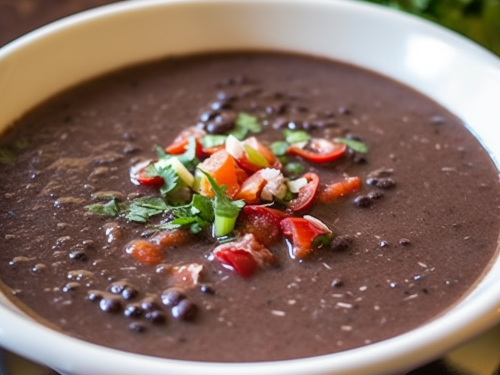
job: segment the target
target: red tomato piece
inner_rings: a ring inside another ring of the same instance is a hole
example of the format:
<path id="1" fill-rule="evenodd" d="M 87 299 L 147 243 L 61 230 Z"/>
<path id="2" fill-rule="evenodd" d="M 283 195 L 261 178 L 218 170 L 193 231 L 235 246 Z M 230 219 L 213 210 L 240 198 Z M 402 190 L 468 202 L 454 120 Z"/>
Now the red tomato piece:
<path id="1" fill-rule="evenodd" d="M 303 177 L 308 181 L 307 185 L 306 185 L 299 190 L 298 197 L 292 200 L 288 204 L 288 209 L 293 212 L 305 211 L 311 207 L 317 194 L 318 189 L 319 185 L 319 178 L 317 174 L 312 172 L 308 172 Z"/>
<path id="2" fill-rule="evenodd" d="M 244 200 L 248 204 L 256 204 L 260 203 L 260 195 L 262 191 L 267 183 L 267 181 L 262 175 L 259 170 L 244 181 L 234 199 L 240 199 Z"/>
<path id="3" fill-rule="evenodd" d="M 362 183 L 360 177 L 349 177 L 344 180 L 326 186 L 319 192 L 318 196 L 318 200 L 323 203 L 331 203 L 344 196 L 352 194 L 360 190 Z"/>
<path id="4" fill-rule="evenodd" d="M 129 243 L 125 249 L 126 253 L 131 255 L 137 260 L 142 263 L 149 265 L 156 265 L 162 262 L 164 258 L 163 252 L 161 248 L 157 245 L 144 240 L 136 240 Z"/>
<path id="5" fill-rule="evenodd" d="M 133 183 L 137 185 L 138 184 L 146 186 L 152 186 L 159 187 L 164 184 L 164 180 L 160 176 L 156 176 L 152 177 L 148 175 L 146 171 L 148 166 L 153 162 L 147 160 L 146 162 L 142 162 L 135 165 L 130 168 L 130 178 Z"/>
<path id="6" fill-rule="evenodd" d="M 310 162 L 317 163 L 326 163 L 334 161 L 340 158 L 345 152 L 347 150 L 347 146 L 343 143 L 334 142 L 321 138 L 313 138 L 308 141 L 308 143 L 302 148 L 293 145 L 288 148 L 287 155 L 298 156 Z"/>
<path id="7" fill-rule="evenodd" d="M 232 268 L 242 277 L 247 278 L 251 276 L 256 272 L 257 268 L 257 263 L 253 257 L 250 253 L 244 250 L 222 250 L 215 254 L 216 258 L 220 260 L 223 263 L 230 266 Z"/>
<path id="8" fill-rule="evenodd" d="M 270 208 L 261 206 L 247 205 L 241 210 L 237 223 L 237 231 L 243 234 L 251 233 L 259 243 L 267 247 L 274 245 L 283 238 L 280 228 L 280 223 L 286 216 L 285 212 Z"/>
<path id="9" fill-rule="evenodd" d="M 207 134 L 204 130 L 194 127 L 189 127 L 181 132 L 174 140 L 171 145 L 165 148 L 166 152 L 172 155 L 179 155 L 184 153 L 189 143 L 189 139 L 193 136 L 196 141 L 196 157 L 203 157 L 203 148 L 200 139 Z"/>
<path id="10" fill-rule="evenodd" d="M 155 244 L 160 245 L 163 247 L 173 247 L 182 245 L 186 243 L 192 239 L 192 235 L 186 230 L 182 229 L 175 229 L 173 230 L 168 230 L 162 231 L 153 236 L 150 241 Z"/>
<path id="11" fill-rule="evenodd" d="M 332 241 L 332 234 L 319 227 L 306 219 L 297 217 L 289 217 L 282 220 L 280 224 L 283 234 L 290 243 L 289 250 L 289 254 L 292 259 L 303 259 L 309 255 L 314 250 L 323 246 Z"/>

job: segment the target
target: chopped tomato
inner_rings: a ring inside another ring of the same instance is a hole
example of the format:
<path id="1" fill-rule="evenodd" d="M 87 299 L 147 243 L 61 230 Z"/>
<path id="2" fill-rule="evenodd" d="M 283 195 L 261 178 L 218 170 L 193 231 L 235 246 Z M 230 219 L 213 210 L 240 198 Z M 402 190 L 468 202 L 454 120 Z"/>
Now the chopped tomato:
<path id="1" fill-rule="evenodd" d="M 236 163 L 233 157 L 224 150 L 220 150 L 211 156 L 198 166 L 199 168 L 212 176 L 219 186 L 224 185 L 226 186 L 226 192 L 230 197 L 234 197 L 239 190 L 238 177 L 236 173 L 237 169 Z M 210 197 L 215 197 L 210 184 L 206 176 L 202 176 L 199 185 L 199 190 L 200 194 Z"/>
<path id="2" fill-rule="evenodd" d="M 142 263 L 149 265 L 156 265 L 162 262 L 164 258 L 162 249 L 159 245 L 143 240 L 135 240 L 130 243 L 125 249 L 126 253 L 130 254 L 137 260 Z"/>
<path id="3" fill-rule="evenodd" d="M 322 138 L 311 138 L 303 148 L 296 145 L 292 145 L 287 149 L 287 155 L 298 156 L 310 162 L 317 163 L 326 163 L 334 161 L 340 158 L 344 154 L 348 147 L 343 143 L 332 142 Z"/>
<path id="4" fill-rule="evenodd" d="M 234 249 L 236 250 L 224 250 L 217 252 L 216 257 L 218 259 L 223 263 L 228 265 L 236 271 L 241 277 L 247 278 L 251 276 L 256 272 L 257 268 L 257 263 L 249 252 L 242 250 Z"/>
<path id="5" fill-rule="evenodd" d="M 214 249 L 213 253 L 214 257 L 226 265 L 230 267 L 240 275 L 246 278 L 251 276 L 260 268 L 268 267 L 276 261 L 276 257 L 265 247 L 257 241 L 253 234 L 248 233 L 236 241 L 220 245 Z"/>
<path id="6" fill-rule="evenodd" d="M 245 143 L 261 154 L 265 158 L 269 164 L 269 167 L 280 170 L 282 169 L 282 165 L 280 161 L 274 154 L 271 150 L 258 141 L 256 137 L 251 137 L 247 139 L 246 138 Z"/>
<path id="7" fill-rule="evenodd" d="M 239 185 L 242 185 L 249 177 L 249 176 L 246 171 L 241 168 L 238 166 L 236 166 L 236 174 L 237 180 Z"/>
<path id="8" fill-rule="evenodd" d="M 203 265 L 196 263 L 190 263 L 184 265 L 173 267 L 169 270 L 173 278 L 173 284 L 177 287 L 188 288 L 192 288 L 198 285 L 199 280 L 203 269 Z"/>
<path id="9" fill-rule="evenodd" d="M 287 216 L 284 212 L 274 209 L 262 206 L 248 205 L 241 210 L 236 227 L 238 232 L 243 233 L 251 233 L 259 243 L 265 246 L 271 246 L 278 242 L 283 237 L 280 228 L 280 222 Z"/>
<path id="10" fill-rule="evenodd" d="M 180 133 L 174 140 L 171 145 L 165 148 L 166 152 L 172 155 L 179 155 L 184 153 L 191 137 L 194 137 L 197 143 L 196 148 L 196 156 L 199 157 L 203 156 L 203 148 L 200 139 L 207 134 L 204 130 L 194 127 L 189 127 Z"/>
<path id="11" fill-rule="evenodd" d="M 309 182 L 299 190 L 298 197 L 292 200 L 288 204 L 288 209 L 293 212 L 304 211 L 310 208 L 314 202 L 315 197 L 316 197 L 319 185 L 319 178 L 317 174 L 310 172 L 302 176 Z"/>
<path id="12" fill-rule="evenodd" d="M 153 237 L 149 240 L 154 243 L 163 247 L 168 247 L 179 246 L 188 242 L 192 237 L 190 233 L 186 230 L 182 229 L 176 229 L 172 230 L 168 230 L 162 231 L 158 233 Z"/>
<path id="13" fill-rule="evenodd" d="M 259 170 L 243 182 L 240 189 L 236 195 L 235 199 L 240 199 L 244 200 L 248 204 L 256 204 L 260 203 L 260 196 L 264 188 L 267 183 L 267 181 L 262 175 Z"/>
<path id="14" fill-rule="evenodd" d="M 206 148 L 204 148 L 202 149 L 204 155 L 210 156 L 217 152 L 217 151 L 224 150 L 225 148 L 225 144 L 220 145 Z"/>
<path id="15" fill-rule="evenodd" d="M 303 259 L 309 255 L 312 251 L 325 245 L 331 242 L 332 238 L 332 233 L 305 219 L 297 217 L 289 217 L 282 220 L 280 224 L 283 234 L 289 242 L 289 254 L 292 259 Z"/>
<path id="16" fill-rule="evenodd" d="M 148 176 L 147 169 L 151 163 L 151 161 L 145 161 L 147 162 L 142 162 L 135 165 L 130 168 L 130 178 L 133 183 L 142 185 L 147 186 L 152 186 L 159 187 L 164 184 L 164 180 L 159 176 Z"/>
<path id="17" fill-rule="evenodd" d="M 358 177 L 349 177 L 344 180 L 326 186 L 319 192 L 318 196 L 318 200 L 323 203 L 331 203 L 338 199 L 347 195 L 352 194 L 360 190 L 361 186 L 361 179 Z"/>

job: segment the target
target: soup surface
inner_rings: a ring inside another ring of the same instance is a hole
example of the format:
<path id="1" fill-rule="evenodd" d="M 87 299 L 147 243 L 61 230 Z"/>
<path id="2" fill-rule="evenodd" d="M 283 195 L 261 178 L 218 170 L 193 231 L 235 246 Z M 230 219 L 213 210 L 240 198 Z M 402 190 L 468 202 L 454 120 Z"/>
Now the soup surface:
<path id="1" fill-rule="evenodd" d="M 296 55 L 244 53 L 175 58 L 120 71 L 67 91 L 25 116 L 1 138 L 0 273 L 5 293 L 44 322 L 69 335 L 114 348 L 161 357 L 210 361 L 255 361 L 289 359 L 326 354 L 366 345 L 406 332 L 445 312 L 473 286 L 495 254 L 499 230 L 499 175 L 487 153 L 456 117 L 416 92 L 378 75 L 339 63 Z M 215 201 L 209 197 L 224 183 L 227 193 L 219 192 Z M 228 173 L 219 173 L 225 164 L 232 166 Z M 199 169 L 209 172 L 215 185 Z M 190 127 L 190 134 L 177 135 Z"/>

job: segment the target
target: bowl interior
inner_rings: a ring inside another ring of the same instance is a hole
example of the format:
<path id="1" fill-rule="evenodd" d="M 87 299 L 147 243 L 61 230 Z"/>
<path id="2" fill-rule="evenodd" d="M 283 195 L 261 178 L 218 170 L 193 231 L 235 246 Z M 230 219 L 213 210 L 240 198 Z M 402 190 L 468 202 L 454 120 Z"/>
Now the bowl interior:
<path id="1" fill-rule="evenodd" d="M 279 1 L 244 0 L 240 1 L 144 1 L 115 4 L 73 16 L 38 30 L 4 47 L 0 52 L 0 131 L 35 105 L 64 89 L 90 78 L 121 67 L 166 56 L 212 51 L 233 50 L 277 50 L 322 56 L 346 62 L 375 71 L 404 83 L 427 95 L 461 118 L 478 137 L 495 160 L 500 157 L 498 99 L 500 95 L 500 61 L 491 54 L 456 35 L 425 22 L 379 7 L 353 2 L 310 0 Z M 0 343 L 19 353 L 57 368 L 65 374 L 163 374 L 168 370 L 170 374 L 202 373 L 207 374 L 344 374 L 388 373 L 412 367 L 437 355 L 498 321 L 500 295 L 494 291 L 500 289 L 500 265 L 497 261 L 472 293 L 453 310 L 423 327 L 390 340 L 351 351 L 323 357 L 269 364 L 261 363 L 242 366 L 173 361 L 128 354 L 82 342 L 54 332 L 13 311 L 5 299 L 0 299 L 0 320 L 5 323 L 0 323 Z M 26 340 L 27 335 L 36 335 L 41 340 Z M 54 353 L 53 347 L 65 348 Z"/>

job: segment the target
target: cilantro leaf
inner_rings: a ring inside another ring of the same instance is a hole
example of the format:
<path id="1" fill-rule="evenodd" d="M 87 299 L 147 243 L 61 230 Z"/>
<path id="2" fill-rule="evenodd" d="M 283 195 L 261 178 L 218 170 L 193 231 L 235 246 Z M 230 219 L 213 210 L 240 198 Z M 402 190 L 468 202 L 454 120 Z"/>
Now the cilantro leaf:
<path id="1" fill-rule="evenodd" d="M 262 131 L 262 127 L 257 118 L 257 117 L 248 114 L 240 111 L 236 120 L 234 129 L 229 133 L 239 140 L 244 140 L 247 136 L 249 132 L 253 133 L 257 133 Z"/>
<path id="2" fill-rule="evenodd" d="M 204 148 L 209 148 L 218 146 L 223 144 L 226 142 L 227 136 L 225 135 L 205 135 L 201 140 L 201 142 Z"/>
<path id="3" fill-rule="evenodd" d="M 185 153 L 177 156 L 179 160 L 188 170 L 193 171 L 199 163 L 199 161 L 196 156 L 197 142 L 195 138 L 193 137 L 189 137 L 188 142 Z"/>
<path id="4" fill-rule="evenodd" d="M 127 209 L 127 213 L 125 217 L 129 220 L 137 222 L 145 223 L 150 217 L 161 214 L 171 208 L 162 198 L 154 197 L 141 197 L 133 201 Z"/>
<path id="5" fill-rule="evenodd" d="M 286 138 L 286 141 L 290 144 L 298 143 L 308 141 L 311 137 L 307 132 L 300 130 L 291 130 L 287 129 L 283 131 L 283 132 Z"/>
<path id="6" fill-rule="evenodd" d="M 271 144 L 271 149 L 273 153 L 277 156 L 282 156 L 286 155 L 286 151 L 287 151 L 289 145 L 287 142 L 283 141 L 278 141 Z"/>
<path id="7" fill-rule="evenodd" d="M 120 208 L 117 204 L 115 199 L 113 199 L 108 202 L 104 204 L 102 203 L 98 203 L 86 206 L 84 207 L 87 209 L 92 213 L 104 216 L 116 216 L 121 212 Z"/>
<path id="8" fill-rule="evenodd" d="M 336 138 L 333 140 L 340 143 L 344 143 L 348 147 L 354 151 L 360 153 L 365 154 L 368 152 L 368 148 L 365 143 L 356 140 L 344 138 Z"/>
<path id="9" fill-rule="evenodd" d="M 146 171 L 145 171 L 148 177 L 153 177 L 160 176 L 164 181 L 164 185 L 160 188 L 160 192 L 162 196 L 166 196 L 166 195 L 177 187 L 177 183 L 179 178 L 177 174 L 171 165 L 164 165 L 152 164 L 147 167 Z"/>

